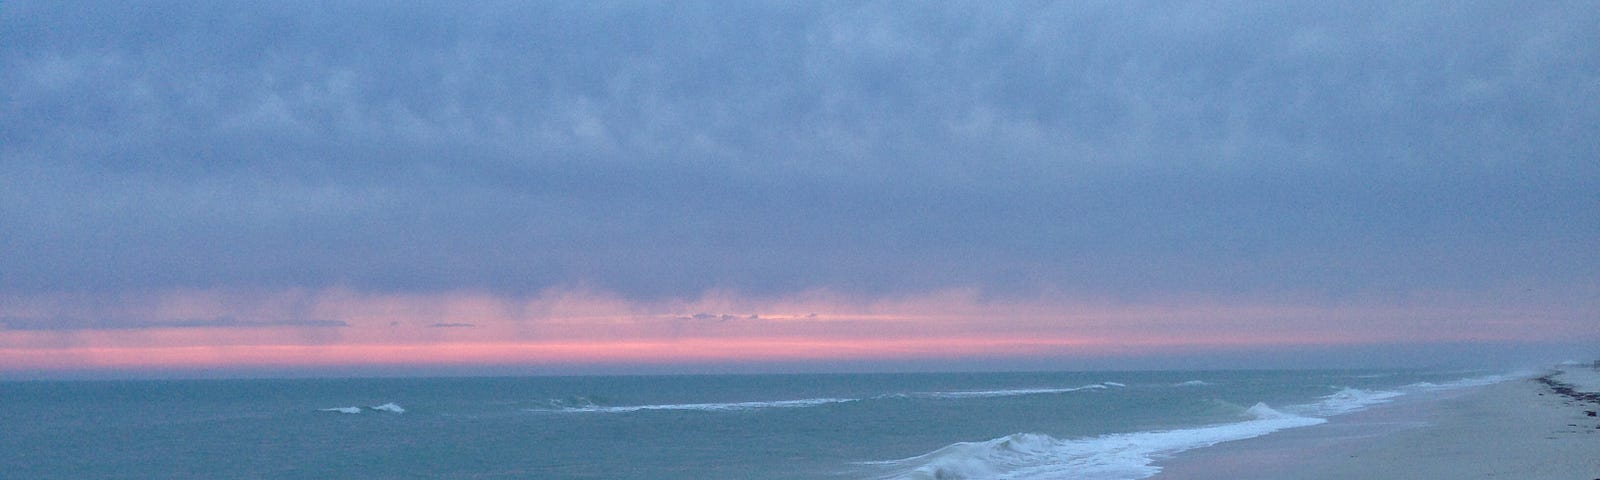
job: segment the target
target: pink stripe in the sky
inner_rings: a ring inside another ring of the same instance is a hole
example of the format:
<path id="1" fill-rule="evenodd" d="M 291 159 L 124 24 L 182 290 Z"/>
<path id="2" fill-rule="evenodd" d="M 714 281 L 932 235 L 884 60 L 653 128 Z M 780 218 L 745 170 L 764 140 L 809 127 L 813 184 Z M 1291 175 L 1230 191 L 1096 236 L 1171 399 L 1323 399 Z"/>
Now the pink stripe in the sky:
<path id="1" fill-rule="evenodd" d="M 969 292 L 942 292 L 914 297 L 866 300 L 816 293 L 781 299 L 753 299 L 724 294 L 688 301 L 642 303 L 586 292 L 557 291 L 531 298 L 509 299 L 482 294 L 364 295 L 341 291 L 254 294 L 184 291 L 111 304 L 63 298 L 19 298 L 0 307 L 0 318 L 25 319 L 26 327 L 0 330 L 0 371 L 265 366 L 544 364 L 649 364 L 796 361 L 1127 356 L 1196 349 L 1218 351 L 1256 347 L 1481 341 L 1550 341 L 1595 336 L 1578 312 L 1546 312 L 1540 317 L 1510 317 L 1505 309 L 1448 298 L 1426 302 L 1311 307 L 1265 303 L 1233 305 L 1200 302 L 1154 305 L 1046 301 L 982 302 Z M 54 317 L 64 319 L 61 328 L 51 328 Z M 193 322 L 225 317 L 229 322 Z"/>

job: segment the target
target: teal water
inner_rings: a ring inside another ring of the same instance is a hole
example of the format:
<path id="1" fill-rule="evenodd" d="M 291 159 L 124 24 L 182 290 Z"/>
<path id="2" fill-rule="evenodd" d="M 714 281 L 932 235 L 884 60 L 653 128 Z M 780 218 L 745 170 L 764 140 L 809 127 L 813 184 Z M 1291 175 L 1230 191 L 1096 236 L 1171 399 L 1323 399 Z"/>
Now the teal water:
<path id="1" fill-rule="evenodd" d="M 971 478 L 1143 478 L 1155 473 L 1153 461 L 1216 443 L 1308 426 L 1400 396 L 1494 382 L 1491 372 L 1360 371 L 1237 371 L 1229 372 L 1128 372 L 586 377 L 0 382 L 0 478 L 155 478 L 768 479 Z"/>

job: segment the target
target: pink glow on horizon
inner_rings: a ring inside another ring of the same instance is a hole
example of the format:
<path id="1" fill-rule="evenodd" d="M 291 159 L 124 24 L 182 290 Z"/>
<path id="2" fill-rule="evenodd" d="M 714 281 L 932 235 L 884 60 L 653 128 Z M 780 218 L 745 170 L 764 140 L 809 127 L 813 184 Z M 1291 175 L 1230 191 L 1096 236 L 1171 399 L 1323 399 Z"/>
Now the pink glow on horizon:
<path id="1" fill-rule="evenodd" d="M 1091 356 L 1111 354 L 1132 349 L 1160 349 L 1191 344 L 1177 339 L 1157 339 L 1138 343 L 1114 342 L 1102 339 L 1041 338 L 934 338 L 888 339 L 738 338 L 647 341 L 634 340 L 571 342 L 379 344 L 306 345 L 300 344 L 76 347 L 27 349 L 0 348 L 0 362 L 13 369 L 116 368 L 173 368 L 221 366 L 272 366 L 529 364 L 705 363 L 710 362 L 820 360 L 927 359 L 951 359 L 996 356 Z M 1280 345 L 1299 343 L 1291 340 L 1270 343 Z"/>
<path id="2" fill-rule="evenodd" d="M 1084 342 L 1070 340 L 1004 339 L 934 339 L 849 341 L 797 338 L 763 339 L 764 338 L 710 340 L 507 343 L 458 343 L 371 345 L 279 345 L 100 347 L 55 349 L 0 349 L 0 360 L 13 367 L 42 369 L 72 367 L 186 367 L 212 365 L 359 365 L 544 363 L 668 363 L 755 360 L 814 360 L 836 358 L 898 358 L 911 355 L 933 358 L 982 354 L 999 347 L 1028 351 L 1083 346 Z"/>
<path id="3" fill-rule="evenodd" d="M 635 302 L 587 291 L 553 291 L 529 298 L 504 298 L 473 292 L 419 295 L 370 295 L 341 290 L 255 293 L 184 291 L 107 303 L 71 297 L 20 298 L 0 307 L 0 318 L 145 318 L 147 325 L 117 328 L 0 329 L 0 371 L 25 370 L 254 366 L 688 363 L 1133 355 L 1197 349 L 1216 351 L 1254 347 L 1430 342 L 1543 341 L 1597 337 L 1580 312 L 1543 312 L 1462 302 L 1458 298 L 1390 304 L 1321 306 L 1223 303 L 1200 301 L 1153 305 L 1052 301 L 982 301 L 970 291 L 937 292 L 918 296 L 863 299 L 818 290 L 776 299 L 749 298 L 718 291 L 694 300 Z M 171 320 L 234 318 L 237 322 L 219 326 L 173 327 Z M 315 326 L 314 321 L 345 323 L 342 327 Z"/>

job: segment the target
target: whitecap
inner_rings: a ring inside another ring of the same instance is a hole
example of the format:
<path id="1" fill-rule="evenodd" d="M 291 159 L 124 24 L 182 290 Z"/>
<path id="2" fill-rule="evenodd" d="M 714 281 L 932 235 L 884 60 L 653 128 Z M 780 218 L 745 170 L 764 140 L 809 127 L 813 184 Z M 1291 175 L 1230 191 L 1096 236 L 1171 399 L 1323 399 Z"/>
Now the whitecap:
<path id="1" fill-rule="evenodd" d="M 1420 390 L 1450 390 L 1490 385 L 1517 378 L 1533 376 L 1525 371 L 1507 374 L 1465 378 L 1440 384 L 1429 382 L 1420 382 L 1408 385 L 1405 387 Z"/>
<path id="2" fill-rule="evenodd" d="M 352 407 L 338 407 L 318 409 L 318 411 L 351 414 L 358 414 L 362 412 L 361 407 L 350 406 Z"/>
<path id="3" fill-rule="evenodd" d="M 1405 394 L 1398 391 L 1374 390 L 1367 390 L 1352 388 L 1343 388 L 1337 392 L 1320 398 L 1320 402 L 1306 407 L 1310 413 L 1321 416 L 1328 416 L 1341 415 L 1363 410 L 1370 406 L 1388 402 Z"/>
<path id="4" fill-rule="evenodd" d="M 720 411 L 738 411 L 777 408 L 799 408 L 856 401 L 856 399 L 836 398 L 814 398 L 795 400 L 738 402 L 641 405 L 629 406 L 611 406 L 587 405 L 562 407 L 555 409 L 533 409 L 529 411 L 579 413 L 583 412 L 598 413 L 625 413 L 632 412 L 666 410 L 715 412 Z"/>
<path id="5" fill-rule="evenodd" d="M 372 410 L 399 414 L 400 413 L 405 413 L 406 410 L 400 406 L 394 403 L 385 403 L 385 404 L 369 407 Z"/>
<path id="6" fill-rule="evenodd" d="M 528 409 L 533 412 L 592 413 L 624 413 L 644 411 L 693 411 L 720 412 L 783 408 L 802 408 L 861 401 L 863 399 L 827 397 L 791 400 L 666 404 L 615 406 L 599 405 L 585 399 L 575 402 L 556 400 L 548 400 L 549 407 Z M 899 393 L 875 396 L 870 398 L 874 400 L 893 399 L 929 399 L 940 400 L 1007 397 L 1033 395 L 1056 394 L 1109 388 L 1101 383 L 1083 386 L 1059 388 L 1038 388 L 935 392 Z"/>
<path id="7" fill-rule="evenodd" d="M 1092 384 L 1078 387 L 1013 389 L 968 391 L 932 392 L 926 392 L 911 394 L 912 397 L 942 399 L 991 398 L 1017 396 L 1067 393 L 1088 390 L 1104 389 L 1109 387 L 1102 384 Z"/>

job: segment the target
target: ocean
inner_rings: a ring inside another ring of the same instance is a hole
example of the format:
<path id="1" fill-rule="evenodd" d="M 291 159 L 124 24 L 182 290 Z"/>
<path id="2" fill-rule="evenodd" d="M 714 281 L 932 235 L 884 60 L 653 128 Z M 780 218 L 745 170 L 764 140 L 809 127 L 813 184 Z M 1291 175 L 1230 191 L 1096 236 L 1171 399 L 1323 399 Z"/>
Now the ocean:
<path id="1" fill-rule="evenodd" d="M 1157 473 L 1160 460 L 1219 443 L 1305 427 L 1405 396 L 1492 383 L 1511 377 L 1488 371 L 1221 371 L 569 377 L 42 381 L 0 382 L 0 479 L 152 478 L 179 479 L 275 478 L 633 479 L 1140 479 Z"/>

